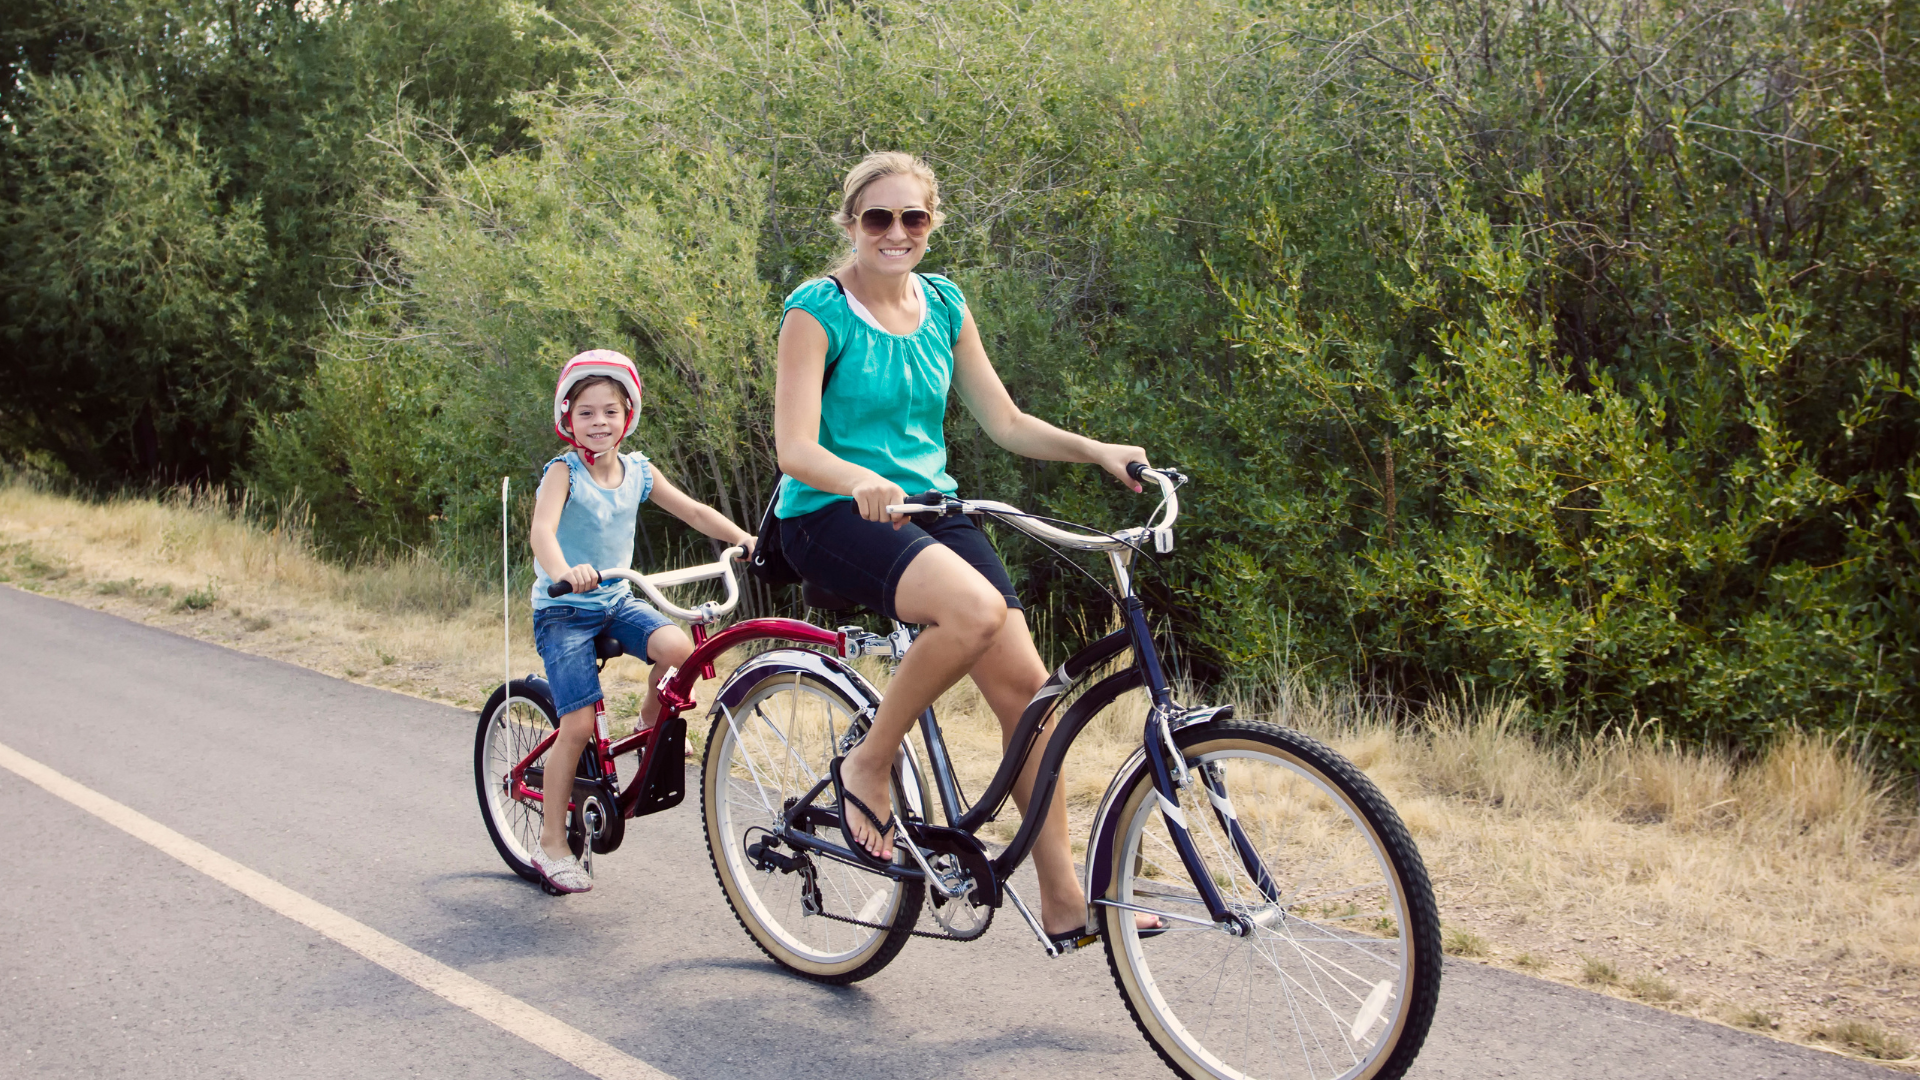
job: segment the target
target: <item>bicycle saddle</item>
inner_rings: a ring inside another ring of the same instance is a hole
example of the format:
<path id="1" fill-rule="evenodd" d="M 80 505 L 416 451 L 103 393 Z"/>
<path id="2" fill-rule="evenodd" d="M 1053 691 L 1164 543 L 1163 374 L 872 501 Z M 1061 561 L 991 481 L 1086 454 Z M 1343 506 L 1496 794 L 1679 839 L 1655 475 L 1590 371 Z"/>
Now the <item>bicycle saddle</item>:
<path id="1" fill-rule="evenodd" d="M 624 647 L 620 641 L 610 633 L 600 633 L 594 639 L 594 648 L 596 659 L 604 661 L 621 656 L 626 655 Z"/>
<path id="2" fill-rule="evenodd" d="M 807 607 L 824 612 L 843 613 L 860 610 L 860 605 L 809 581 L 802 581 L 802 601 Z"/>

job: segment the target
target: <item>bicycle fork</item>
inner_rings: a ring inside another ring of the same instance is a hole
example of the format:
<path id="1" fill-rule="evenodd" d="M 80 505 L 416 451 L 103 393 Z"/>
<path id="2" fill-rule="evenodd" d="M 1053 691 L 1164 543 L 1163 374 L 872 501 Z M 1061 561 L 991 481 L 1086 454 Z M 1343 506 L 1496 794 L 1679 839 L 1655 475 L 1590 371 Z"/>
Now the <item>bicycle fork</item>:
<path id="1" fill-rule="evenodd" d="M 1252 932 L 1252 920 L 1228 907 L 1192 836 L 1186 814 L 1180 804 L 1180 790 L 1197 779 L 1203 786 L 1215 815 L 1245 869 L 1269 904 L 1278 898 L 1277 887 L 1238 820 L 1220 770 L 1214 765 L 1203 766 L 1196 777 L 1178 750 L 1173 737 L 1173 720 L 1177 711 L 1145 618 L 1144 606 L 1136 595 L 1128 594 L 1123 605 L 1130 636 L 1153 703 L 1142 734 L 1146 757 L 1162 816 L 1171 841 L 1215 924 L 1239 937 Z"/>

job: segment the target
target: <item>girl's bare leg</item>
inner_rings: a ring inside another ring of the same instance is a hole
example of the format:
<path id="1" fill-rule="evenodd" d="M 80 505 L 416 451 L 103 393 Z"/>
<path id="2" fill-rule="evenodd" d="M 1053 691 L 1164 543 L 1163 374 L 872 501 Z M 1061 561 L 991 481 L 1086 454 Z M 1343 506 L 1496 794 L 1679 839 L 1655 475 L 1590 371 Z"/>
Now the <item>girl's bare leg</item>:
<path id="1" fill-rule="evenodd" d="M 595 709 L 590 703 L 561 717 L 560 732 L 547 756 L 543 784 L 543 816 L 541 846 L 550 858 L 563 858 L 571 854 L 565 837 L 566 807 L 568 803 L 580 756 L 595 733 Z M 641 707 L 641 727 L 651 726 L 661 709 L 657 685 L 666 668 L 679 666 L 692 653 L 692 644 L 683 631 L 673 625 L 657 629 L 647 640 L 647 653 L 655 662 L 650 673 L 647 693 Z M 549 790 L 569 793 L 566 798 L 547 800 L 544 794 Z"/>
<path id="2" fill-rule="evenodd" d="M 595 730 L 595 709 L 590 704 L 562 715 L 558 734 L 546 757 L 543 773 L 542 798 L 543 817 L 541 846 L 549 858 L 564 858 L 572 855 L 565 839 L 567 811 L 579 758 Z"/>
<path id="3" fill-rule="evenodd" d="M 693 652 L 693 644 L 686 634 L 676 626 L 665 626 L 653 632 L 647 641 L 647 654 L 654 662 L 649 674 L 647 690 L 640 711 L 640 729 L 651 727 L 657 720 L 661 707 L 658 684 L 668 669 L 680 667 Z"/>
<path id="4" fill-rule="evenodd" d="M 992 648 L 1008 617 L 1004 596 L 952 550 L 933 543 L 913 558 L 896 589 L 895 605 L 901 620 L 925 626 L 889 684 L 867 737 L 847 755 L 841 771 L 846 790 L 867 805 L 884 821 L 890 814 L 891 797 L 890 769 L 902 740 L 923 711 Z M 892 833 L 883 836 L 851 805 L 846 826 L 852 839 L 883 860 L 892 856 Z"/>

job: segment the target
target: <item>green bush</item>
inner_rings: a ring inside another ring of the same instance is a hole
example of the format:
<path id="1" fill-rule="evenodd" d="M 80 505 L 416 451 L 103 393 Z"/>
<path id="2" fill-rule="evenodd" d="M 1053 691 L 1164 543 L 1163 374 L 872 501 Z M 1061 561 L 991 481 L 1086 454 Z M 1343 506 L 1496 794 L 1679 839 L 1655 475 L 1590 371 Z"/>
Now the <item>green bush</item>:
<path id="1" fill-rule="evenodd" d="M 640 361 L 650 392 L 637 443 L 694 494 L 750 521 L 771 477 L 768 392 L 779 297 L 832 260 L 842 243 L 826 221 L 842 170 L 868 148 L 908 148 L 942 171 L 950 216 L 926 264 L 960 281 L 1013 395 L 1034 413 L 1100 437 L 1137 442 L 1194 473 L 1180 555 L 1145 578 L 1163 615 L 1195 633 L 1194 673 L 1209 678 L 1288 671 L 1371 683 L 1414 700 L 1468 691 L 1525 695 L 1544 724 L 1575 730 L 1650 723 L 1675 736 L 1743 742 L 1801 724 L 1850 731 L 1916 764 L 1916 610 L 1916 163 L 1914 9 L 1861 0 L 1696 9 L 1670 1 L 1562 0 L 1556 4 L 1164 5 L 1060 0 L 1015 6 L 922 0 L 713 11 L 663 0 L 627 0 L 582 14 L 594 44 L 570 79 L 514 99 L 527 148 L 472 154 L 404 117 L 380 129 L 394 161 L 356 301 L 327 331 L 301 410 L 262 423 L 252 476 L 264 487 L 313 500 L 324 537 L 344 551 L 435 541 L 456 561 L 491 558 L 499 475 L 530 480 L 556 445 L 546 411 L 553 371 L 581 347 L 619 347 Z M 1138 518 L 1142 505 L 1087 469 L 1020 462 L 992 448 L 956 409 L 949 440 L 964 488 L 1103 524 Z M 1021 541 L 1005 546 L 1048 634 L 1105 625 L 1103 600 Z M 692 541 L 649 513 L 645 547 L 678 558 Z"/>
<path id="2" fill-rule="evenodd" d="M 1599 4 L 1516 10 L 1468 35 L 1453 29 L 1465 9 L 1442 4 L 1344 39 L 1316 125 L 1347 134 L 1359 157 L 1399 180 L 1393 203 L 1375 202 L 1376 289 L 1353 285 L 1351 241 L 1311 228 L 1318 215 L 1276 198 L 1261 232 L 1269 263 L 1260 282 L 1232 283 L 1242 357 L 1232 390 L 1201 407 L 1220 469 L 1240 464 L 1248 510 L 1223 520 L 1190 586 L 1195 608 L 1239 664 L 1275 654 L 1419 695 L 1469 688 L 1525 695 L 1544 719 L 1582 728 L 1648 722 L 1679 736 L 1743 741 L 1799 724 L 1847 730 L 1916 761 L 1915 444 L 1911 193 L 1915 186 L 1913 15 L 1873 4 L 1836 3 L 1780 13 Z M 1899 61 L 1884 63 L 1871 40 L 1900 40 Z"/>

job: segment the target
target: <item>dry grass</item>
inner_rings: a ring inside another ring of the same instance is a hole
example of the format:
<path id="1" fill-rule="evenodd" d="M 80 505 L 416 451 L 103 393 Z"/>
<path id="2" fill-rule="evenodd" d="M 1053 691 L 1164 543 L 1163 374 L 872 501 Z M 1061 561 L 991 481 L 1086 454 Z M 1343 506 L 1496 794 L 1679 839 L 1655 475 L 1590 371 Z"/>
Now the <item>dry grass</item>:
<path id="1" fill-rule="evenodd" d="M 1452 952 L 1862 1056 L 1911 1065 L 1920 1019 L 1920 834 L 1911 793 L 1894 791 L 1832 739 L 1809 735 L 1783 739 L 1762 758 L 1745 762 L 1621 733 L 1568 748 L 1538 744 L 1519 705 L 1456 706 L 1399 724 L 1358 696 L 1276 685 L 1238 705 L 1241 715 L 1267 717 L 1311 733 L 1347 755 L 1387 792 L 1415 835 L 1435 881 Z M 502 654 L 498 592 L 469 584 L 424 557 L 343 569 L 314 557 L 298 519 L 262 527 L 219 500 L 193 496 L 84 503 L 14 482 L 0 486 L 0 580 L 343 676 L 471 707 L 500 679 Z M 1124 696 L 1083 735 L 1069 762 L 1066 793 L 1077 851 L 1109 777 L 1137 745 L 1146 705 L 1139 693 Z M 960 684 L 939 705 L 965 788 L 978 792 L 1000 758 L 999 732 L 970 683 Z M 643 668 L 625 659 L 609 666 L 609 704 L 619 716 L 637 710 Z M 524 601 L 515 602 L 512 671 L 538 670 Z M 1019 823 L 1010 810 L 988 829 L 1005 840 Z"/>
<path id="2" fill-rule="evenodd" d="M 1306 731 L 1344 753 L 1382 787 L 1409 825 L 1432 872 L 1446 925 L 1447 951 L 1709 1018 L 1765 1017 L 1760 1030 L 1890 1061 L 1920 1038 L 1920 832 L 1911 794 L 1899 793 L 1830 737 L 1790 736 L 1753 762 L 1618 733 L 1573 747 L 1542 746 L 1528 731 L 1524 709 L 1512 704 L 1434 709 L 1416 723 L 1395 722 L 1357 695 L 1281 687 L 1237 704 L 1239 715 L 1269 718 Z M 1087 731 L 1070 757 L 1067 792 L 1077 852 L 1108 778 L 1139 742 L 1144 696 L 1132 693 Z M 961 684 L 939 703 L 949 741 L 970 791 L 984 786 L 1000 756 L 998 733 L 971 684 Z M 1871 1044 L 1831 1034 L 1848 1020 L 1875 1025 L 1888 1039 Z M 1008 838 L 1018 821 L 1010 812 L 992 827 Z"/>
<path id="3" fill-rule="evenodd" d="M 1836 1024 L 1816 1026 L 1810 1033 L 1811 1037 L 1838 1044 L 1870 1058 L 1893 1060 L 1908 1058 L 1912 1052 L 1909 1043 L 1904 1039 L 1874 1024 L 1850 1019 Z"/>
<path id="4" fill-rule="evenodd" d="M 162 498 L 119 498 L 94 503 L 49 493 L 16 479 L 0 485 L 0 581 L 348 678 L 473 708 L 502 680 L 504 658 L 499 587 L 483 588 L 423 556 L 371 560 L 348 570 L 314 555 L 303 518 L 291 514 L 265 525 L 221 494 L 183 490 Z M 608 701 L 618 716 L 635 714 L 646 669 L 635 660 L 621 658 L 607 667 Z M 539 670 L 522 583 L 515 589 L 510 670 L 517 675 Z"/>
<path id="5" fill-rule="evenodd" d="M 1450 926 L 1443 929 L 1442 943 L 1444 952 L 1448 955 L 1477 959 L 1484 958 L 1490 954 L 1490 946 L 1484 937 L 1472 931 Z"/>

